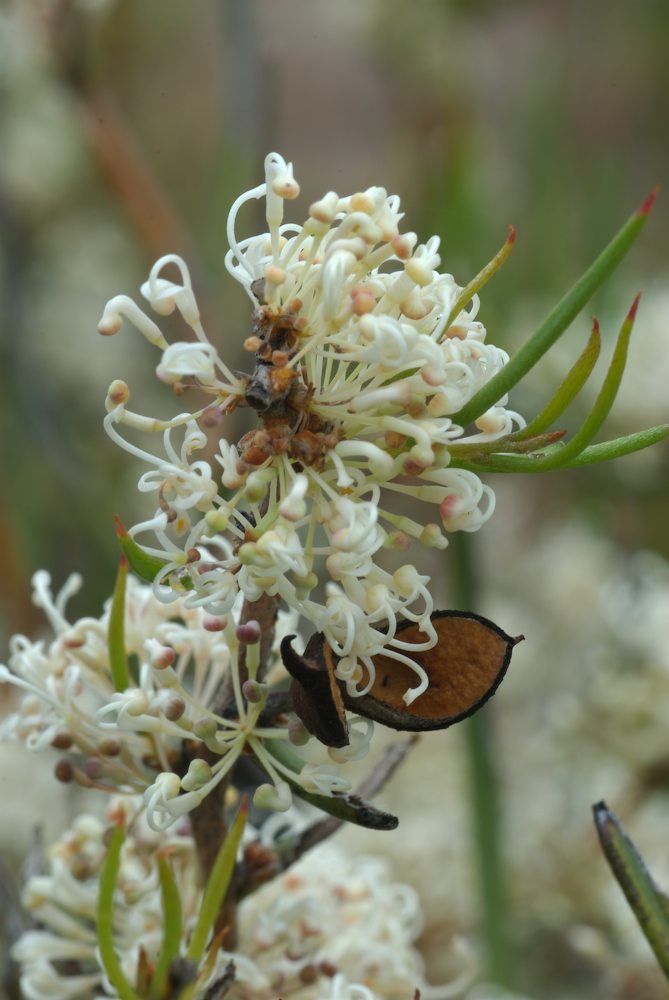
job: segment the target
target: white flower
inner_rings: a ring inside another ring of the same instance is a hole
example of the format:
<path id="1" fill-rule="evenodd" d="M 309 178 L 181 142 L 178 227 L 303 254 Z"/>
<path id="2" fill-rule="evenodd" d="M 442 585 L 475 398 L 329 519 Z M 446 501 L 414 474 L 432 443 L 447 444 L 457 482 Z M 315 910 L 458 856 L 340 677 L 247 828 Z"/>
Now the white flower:
<path id="1" fill-rule="evenodd" d="M 149 550 L 168 560 L 157 584 L 164 598 L 173 572 L 181 582 L 187 573 L 198 600 L 221 614 L 236 587 L 250 601 L 276 594 L 326 635 L 338 655 L 352 660 L 350 693 L 370 687 L 370 656 L 394 642 L 396 615 L 408 615 L 411 601 L 389 600 L 393 611 L 382 621 L 382 599 L 372 598 L 373 612 L 353 603 L 358 580 L 378 577 L 381 548 L 408 550 L 416 543 L 443 549 L 446 531 L 476 531 L 494 511 L 494 494 L 474 473 L 449 468 L 452 442 L 485 443 L 502 437 L 523 421 L 500 400 L 478 419 L 471 435 L 451 417 L 506 364 L 507 354 L 485 341 L 485 329 L 477 319 L 478 297 L 460 306 L 461 289 L 450 274 L 440 272 L 439 241 L 435 236 L 422 245 L 413 233 L 400 233 L 400 201 L 378 186 L 343 198 L 331 191 L 312 206 L 304 224 L 284 223 L 284 201 L 299 194 L 291 166 L 274 152 L 267 157 L 265 182 L 237 198 L 229 213 L 227 268 L 245 289 L 253 305 L 252 329 L 244 345 L 256 356 L 248 376 L 233 375 L 209 344 L 201 324 L 185 262 L 172 255 L 157 262 L 141 292 L 160 316 L 178 309 L 197 340 L 165 347 L 158 374 L 168 383 L 191 377 L 204 397 L 199 410 L 161 422 L 128 410 L 128 391 L 110 390 L 106 426 L 111 436 L 132 454 L 151 465 L 153 471 L 140 479 L 140 488 L 157 491 L 159 504 L 154 517 L 133 529 L 133 534 L 150 533 L 158 541 Z M 221 483 L 216 482 L 206 461 L 191 463 L 191 452 L 205 445 L 195 438 L 192 421 L 210 427 L 239 403 L 256 409 L 261 423 L 235 443 L 220 440 Z M 123 314 L 158 344 L 152 321 L 122 297 L 114 298 L 103 315 L 103 333 L 117 328 Z M 265 198 L 267 232 L 241 239 L 236 236 L 236 219 L 245 202 Z M 163 432 L 168 461 L 127 441 L 118 428 Z M 400 516 L 393 510 L 392 493 L 429 505 L 429 516 Z M 337 583 L 337 610 L 311 596 L 318 579 Z M 176 456 L 168 431 L 187 424 L 191 445 Z M 432 607 L 427 588 L 418 622 L 429 644 L 436 640 L 428 622 Z M 215 537 L 228 539 L 219 555 L 211 552 Z M 406 695 L 411 699 L 424 691 L 423 680 Z M 178 281 L 164 277 L 166 268 L 178 271 Z"/>
<path id="2" fill-rule="evenodd" d="M 297 771 L 286 765 L 278 748 L 290 741 L 290 720 L 283 714 L 277 722 L 260 718 L 273 685 L 286 678 L 282 665 L 260 685 L 256 701 L 242 695 L 239 662 L 240 640 L 237 627 L 239 608 L 225 618 L 212 618 L 206 610 L 189 605 L 189 596 L 168 604 L 157 601 L 152 590 L 130 577 L 127 582 L 125 652 L 137 659 L 136 673 L 126 690 L 116 690 L 110 665 L 108 644 L 109 606 L 99 619 L 85 618 L 70 624 L 65 616 L 67 598 L 81 585 L 80 577 L 72 576 L 58 596 L 52 597 L 48 574 L 40 572 L 34 577 L 35 599 L 47 616 L 56 635 L 51 642 L 33 642 L 22 636 L 12 638 L 9 666 L 0 665 L 0 678 L 25 692 L 18 709 L 0 723 L 0 739 L 17 739 L 34 751 L 52 750 L 59 754 L 54 772 L 60 780 L 106 791 L 143 792 L 149 826 L 161 831 L 195 808 L 228 775 L 246 748 L 255 755 L 271 782 L 260 795 L 265 807 L 286 810 L 293 800 L 289 781 L 313 791 L 310 770 L 300 771 L 303 761 L 294 747 Z M 182 778 L 175 773 L 182 760 L 184 741 L 206 752 L 208 760 L 195 756 Z M 280 615 L 273 652 L 276 661 L 281 638 L 295 631 L 295 614 Z M 258 663 L 258 641 L 245 639 L 248 676 L 253 680 Z M 350 787 L 350 783 L 333 771 L 320 793 L 328 795 Z M 234 719 L 217 701 L 226 682 L 230 687 Z"/>
<path id="3" fill-rule="evenodd" d="M 354 858 L 330 845 L 322 845 L 272 882 L 246 897 L 240 905 L 237 952 L 220 951 L 197 985 L 195 997 L 200 999 L 233 959 L 237 975 L 227 995 L 233 1000 L 270 1000 L 278 995 L 301 1000 L 395 1000 L 413 996 L 416 989 L 427 992 L 421 959 L 413 944 L 423 925 L 417 896 L 409 886 L 392 882 L 386 863 L 374 858 Z M 50 850 L 47 873 L 28 880 L 23 902 L 42 930 L 25 932 L 14 949 L 24 995 L 31 1000 L 115 996 L 101 969 L 95 924 L 100 870 L 105 854 L 106 824 L 91 816 L 82 816 Z M 168 854 L 181 897 L 184 933 L 180 951 L 183 956 L 201 902 L 195 845 L 188 832 L 160 834 L 146 828 L 137 798 L 111 802 L 107 815 L 112 823 L 126 817 L 126 830 L 114 903 L 114 944 L 126 979 L 135 984 L 142 951 L 150 964 L 155 963 L 162 941 L 163 914 L 155 857 L 159 848 Z M 458 996 L 472 978 L 471 959 L 458 982 L 437 991 L 438 997 Z"/>

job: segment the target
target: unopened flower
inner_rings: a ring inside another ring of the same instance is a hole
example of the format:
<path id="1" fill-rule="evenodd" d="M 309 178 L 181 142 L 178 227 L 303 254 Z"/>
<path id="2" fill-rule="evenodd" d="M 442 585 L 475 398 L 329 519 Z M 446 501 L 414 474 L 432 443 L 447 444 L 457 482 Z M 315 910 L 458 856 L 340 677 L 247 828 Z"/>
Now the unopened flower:
<path id="1" fill-rule="evenodd" d="M 265 182 L 240 196 L 229 211 L 226 266 L 247 292 L 253 307 L 252 329 L 245 345 L 255 358 L 251 374 L 234 374 L 210 346 L 201 324 L 186 264 L 173 254 L 156 262 L 141 292 L 160 316 L 178 309 L 196 340 L 167 346 L 156 333 L 155 324 L 123 295 L 110 301 L 101 320 L 101 332 L 112 333 L 125 315 L 163 354 L 158 377 L 197 387 L 204 398 L 199 409 L 161 422 L 129 410 L 129 394 L 108 394 L 106 430 L 122 447 L 151 466 L 139 488 L 156 493 L 156 515 L 132 529 L 133 536 L 151 534 L 156 541 L 147 548 L 166 562 L 154 585 L 163 600 L 188 582 L 187 607 L 201 604 L 219 615 L 229 612 L 240 590 L 249 601 L 275 594 L 322 632 L 340 660 L 337 670 L 352 694 L 366 690 L 373 679 L 373 657 L 381 652 L 415 669 L 415 663 L 394 634 L 398 617 L 419 622 L 426 649 L 437 641 L 429 619 L 433 606 L 427 578 L 415 574 L 418 585 L 406 588 L 378 565 L 382 548 L 408 550 L 414 542 L 442 549 L 448 531 L 476 531 L 494 510 L 494 493 L 472 471 L 450 468 L 449 445 L 496 441 L 524 422 L 500 400 L 476 421 L 476 433 L 468 435 L 451 417 L 506 364 L 507 354 L 486 342 L 475 295 L 469 301 L 450 274 L 441 272 L 437 236 L 420 245 L 414 232 L 400 232 L 400 202 L 378 186 L 343 198 L 331 191 L 312 206 L 304 224 L 284 223 L 284 202 L 300 193 L 290 165 L 274 152 L 265 159 Z M 221 439 L 216 470 L 193 455 L 204 446 L 196 431 L 242 403 L 256 410 L 261 424 L 236 443 Z M 265 198 L 267 233 L 239 239 L 235 221 L 245 202 Z M 121 428 L 163 433 L 163 450 L 145 451 L 121 435 Z M 393 510 L 393 493 L 421 504 L 426 512 L 404 517 Z M 405 693 L 408 704 L 425 690 L 425 679 L 417 668 L 417 684 Z M 325 601 L 314 594 L 318 579 L 328 582 Z"/>

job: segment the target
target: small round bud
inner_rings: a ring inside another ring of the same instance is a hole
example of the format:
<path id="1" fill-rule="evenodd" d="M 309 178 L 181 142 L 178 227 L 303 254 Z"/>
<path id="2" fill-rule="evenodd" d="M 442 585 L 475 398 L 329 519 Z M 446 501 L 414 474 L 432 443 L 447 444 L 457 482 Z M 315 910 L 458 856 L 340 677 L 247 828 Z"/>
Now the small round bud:
<path id="1" fill-rule="evenodd" d="M 461 497 L 456 494 L 447 494 L 441 502 L 439 509 L 442 520 L 445 524 L 457 517 L 463 511 L 463 503 Z"/>
<path id="2" fill-rule="evenodd" d="M 90 863 L 82 856 L 78 856 L 70 863 L 70 874 L 78 881 L 84 881 L 92 876 L 94 873 Z"/>
<path id="3" fill-rule="evenodd" d="M 351 290 L 352 309 L 355 315 L 361 316 L 373 311 L 376 305 L 376 299 L 372 290 L 361 286 L 357 286 Z"/>
<path id="4" fill-rule="evenodd" d="M 276 786 L 271 784 L 262 784 L 256 790 L 253 797 L 253 802 L 258 808 L 276 811 L 287 811 L 290 807 L 292 803 L 292 794 L 289 785 L 285 782 L 280 781 Z"/>
<path id="5" fill-rule="evenodd" d="M 205 630 L 213 633 L 223 631 L 227 625 L 228 621 L 227 616 L 220 616 L 206 615 L 203 619 L 202 625 Z"/>
<path id="6" fill-rule="evenodd" d="M 65 730 L 61 730 L 55 734 L 51 741 L 51 746 L 56 749 L 64 751 L 68 750 L 72 747 L 73 741 L 71 734 Z"/>
<path id="7" fill-rule="evenodd" d="M 248 702 L 256 704 L 262 701 L 263 697 L 268 693 L 268 686 L 248 678 L 242 685 L 242 693 Z"/>
<path id="8" fill-rule="evenodd" d="M 215 735 L 217 731 L 217 725 L 214 719 L 206 718 L 201 718 L 194 723 L 193 728 L 193 735 L 202 740 L 207 741 L 212 739 Z"/>
<path id="9" fill-rule="evenodd" d="M 407 551 L 411 545 L 411 541 L 409 535 L 405 532 L 398 529 L 389 533 L 383 547 L 397 551 Z"/>
<path id="10" fill-rule="evenodd" d="M 225 531 L 229 524 L 230 516 L 228 507 L 221 507 L 221 508 L 207 512 L 204 519 L 207 527 L 207 534 L 212 535 Z"/>
<path id="11" fill-rule="evenodd" d="M 287 275 L 285 271 L 280 267 L 270 263 L 265 269 L 264 275 L 267 282 L 277 286 L 285 282 Z"/>
<path id="12" fill-rule="evenodd" d="M 405 272 L 411 280 L 420 286 L 425 286 L 430 284 L 433 279 L 433 274 L 432 269 L 428 264 L 425 259 L 413 257 L 405 262 Z"/>
<path id="13" fill-rule="evenodd" d="M 170 698 L 164 709 L 165 718 L 170 721 L 175 722 L 183 716 L 186 708 L 185 702 L 180 698 Z"/>
<path id="14" fill-rule="evenodd" d="M 123 380 L 114 380 L 110 385 L 107 394 L 107 399 L 115 406 L 121 404 L 125 405 L 129 401 L 130 395 L 130 391 L 128 386 Z"/>
<path id="15" fill-rule="evenodd" d="M 239 642 L 246 645 L 251 645 L 260 641 L 261 635 L 261 630 L 258 621 L 252 619 L 239 625 L 236 630 L 236 636 Z"/>
<path id="16" fill-rule="evenodd" d="M 322 198 L 310 206 L 309 213 L 310 217 L 316 221 L 329 226 L 334 220 L 336 214 L 339 201 L 338 195 L 334 192 L 329 192 Z"/>
<path id="17" fill-rule="evenodd" d="M 84 772 L 89 779 L 96 780 L 102 775 L 104 769 L 103 765 L 99 758 L 95 757 L 89 757 L 84 764 Z"/>
<path id="18" fill-rule="evenodd" d="M 100 754 L 106 757 L 115 757 L 119 755 L 121 751 L 122 745 L 120 740 L 114 737 L 107 737 L 100 740 L 97 745 L 97 749 Z"/>
<path id="19" fill-rule="evenodd" d="M 200 758 L 191 761 L 187 773 L 181 780 L 181 788 L 186 791 L 191 791 L 200 788 L 208 782 L 212 776 L 212 770 L 209 764 Z"/>
<path id="20" fill-rule="evenodd" d="M 57 762 L 54 768 L 54 774 L 57 780 L 64 783 L 69 783 L 74 780 L 75 770 L 71 762 L 65 758 L 63 758 Z"/>
<path id="21" fill-rule="evenodd" d="M 393 580 L 400 595 L 406 598 L 410 597 L 414 592 L 419 580 L 419 576 L 415 567 L 410 564 L 406 564 L 398 569 L 393 575 Z"/>
<path id="22" fill-rule="evenodd" d="M 309 732 L 300 720 L 296 719 L 292 719 L 289 723 L 288 728 L 289 741 L 296 746 L 304 746 L 311 739 Z"/>
<path id="23" fill-rule="evenodd" d="M 156 641 L 152 641 L 150 651 L 150 663 L 153 668 L 159 670 L 163 670 L 172 665 L 176 658 L 176 652 L 172 647 L 163 645 Z M 146 647 L 150 644 L 147 642 Z"/>
<path id="24" fill-rule="evenodd" d="M 285 170 L 281 175 L 274 179 L 270 185 L 273 192 L 280 197 L 288 200 L 292 200 L 298 197 L 300 192 L 299 185 L 292 175 L 292 165 L 288 165 L 291 171 Z"/>
<path id="25" fill-rule="evenodd" d="M 424 527 L 419 539 L 422 544 L 427 547 L 433 547 L 438 549 L 442 549 L 446 548 L 448 544 L 448 540 L 443 534 L 440 528 L 437 524 L 431 523 Z"/>
<path id="26" fill-rule="evenodd" d="M 374 203 L 367 192 L 359 192 L 354 194 L 350 198 L 350 208 L 352 212 L 361 212 L 367 214 L 373 213 L 374 209 Z"/>
<path id="27" fill-rule="evenodd" d="M 140 688 L 126 691 L 124 698 L 125 703 L 124 707 L 127 714 L 133 717 L 138 717 L 146 713 L 149 706 L 149 702 L 147 696 Z"/>
<path id="28" fill-rule="evenodd" d="M 208 406 L 203 412 L 200 418 L 200 423 L 202 427 L 210 429 L 218 426 L 222 423 L 223 416 L 220 408 L 215 406 Z"/>
<path id="29" fill-rule="evenodd" d="M 316 982 L 320 975 L 318 967 L 312 963 L 308 963 L 302 967 L 299 973 L 300 982 L 306 985 L 310 985 Z"/>
<path id="30" fill-rule="evenodd" d="M 401 260 L 406 260 L 410 257 L 417 240 L 416 234 L 412 233 L 400 234 L 393 237 L 390 241 L 395 256 Z"/>

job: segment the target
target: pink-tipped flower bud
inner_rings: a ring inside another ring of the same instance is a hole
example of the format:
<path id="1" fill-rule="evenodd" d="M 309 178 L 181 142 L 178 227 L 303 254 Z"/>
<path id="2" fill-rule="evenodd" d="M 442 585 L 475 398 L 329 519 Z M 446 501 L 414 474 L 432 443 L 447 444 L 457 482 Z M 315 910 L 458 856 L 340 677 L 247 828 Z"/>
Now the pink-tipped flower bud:
<path id="1" fill-rule="evenodd" d="M 223 631 L 226 626 L 228 621 L 227 616 L 220 616 L 206 615 L 203 620 L 202 625 L 205 630 L 213 633 Z"/>
<path id="2" fill-rule="evenodd" d="M 261 631 L 259 623 L 252 619 L 239 625 L 236 630 L 236 636 L 239 642 L 245 645 L 251 645 L 260 641 L 261 635 Z"/>
<path id="3" fill-rule="evenodd" d="M 288 731 L 289 741 L 296 746 L 305 746 L 311 737 L 308 731 L 301 721 L 297 719 L 294 719 L 289 722 Z"/>
<path id="4" fill-rule="evenodd" d="M 175 697 L 168 701 L 164 709 L 165 718 L 170 721 L 175 722 L 183 716 L 186 708 L 185 702 L 181 698 Z"/>
<path id="5" fill-rule="evenodd" d="M 117 379 L 110 384 L 107 394 L 108 401 L 114 405 L 125 405 L 129 401 L 130 395 L 130 391 L 128 386 L 124 381 Z"/>
<path id="6" fill-rule="evenodd" d="M 251 703 L 259 703 L 267 693 L 268 689 L 267 685 L 258 682 L 250 679 L 247 679 L 242 686 L 242 692 L 246 700 Z"/>

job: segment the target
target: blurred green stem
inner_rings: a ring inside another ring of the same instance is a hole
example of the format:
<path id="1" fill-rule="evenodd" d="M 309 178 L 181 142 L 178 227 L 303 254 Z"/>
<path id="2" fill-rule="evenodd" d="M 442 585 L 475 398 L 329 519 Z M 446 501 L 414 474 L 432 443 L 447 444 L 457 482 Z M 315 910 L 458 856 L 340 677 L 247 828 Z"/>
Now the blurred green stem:
<path id="1" fill-rule="evenodd" d="M 514 960 L 510 940 L 510 927 L 503 857 L 499 782 L 495 762 L 494 735 L 489 705 L 464 723 L 470 780 L 473 836 L 480 886 L 481 916 L 485 949 L 486 976 L 492 982 L 511 988 L 514 984 Z M 477 610 L 477 577 L 471 536 L 461 532 L 452 536 L 450 544 L 453 561 L 453 580 L 456 605 L 461 610 Z"/>

